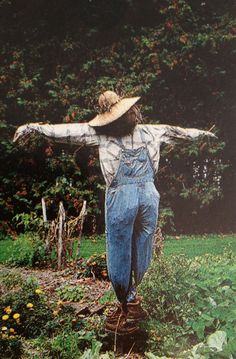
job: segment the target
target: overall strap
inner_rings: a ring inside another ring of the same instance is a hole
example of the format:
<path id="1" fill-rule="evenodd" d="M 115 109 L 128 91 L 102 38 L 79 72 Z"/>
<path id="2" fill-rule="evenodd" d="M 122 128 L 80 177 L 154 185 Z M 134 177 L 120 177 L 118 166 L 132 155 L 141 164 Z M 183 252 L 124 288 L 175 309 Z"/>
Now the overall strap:
<path id="1" fill-rule="evenodd" d="M 125 147 L 121 139 L 121 137 L 117 137 L 117 141 L 122 149 L 125 149 Z"/>

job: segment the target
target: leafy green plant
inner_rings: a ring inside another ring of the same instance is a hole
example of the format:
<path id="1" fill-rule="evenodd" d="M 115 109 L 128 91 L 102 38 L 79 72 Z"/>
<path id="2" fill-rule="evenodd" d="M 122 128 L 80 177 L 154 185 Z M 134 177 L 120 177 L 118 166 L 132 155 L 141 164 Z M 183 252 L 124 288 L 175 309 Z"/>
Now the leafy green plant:
<path id="1" fill-rule="evenodd" d="M 141 286 L 141 292 L 144 297 L 145 304 L 152 317 L 162 321 L 166 321 L 173 322 L 179 325 L 182 324 L 192 317 L 195 311 L 192 305 L 195 292 L 190 279 L 196 275 L 195 269 L 190 267 L 190 261 L 183 256 L 174 256 L 170 258 L 161 257 L 158 261 L 154 261 L 146 277 Z"/>
<path id="2" fill-rule="evenodd" d="M 101 304 L 105 304 L 113 302 L 116 300 L 115 293 L 113 289 L 109 289 L 111 290 L 106 291 L 103 295 L 99 300 L 99 301 Z"/>
<path id="3" fill-rule="evenodd" d="M 60 299 L 65 301 L 69 301 L 76 302 L 80 300 L 84 297 L 84 293 L 83 289 L 79 286 L 62 285 L 56 289 L 56 291 Z"/>
<path id="4" fill-rule="evenodd" d="M 23 227 L 23 231 L 29 232 L 30 231 L 34 231 L 38 232 L 41 230 L 42 230 L 44 224 L 43 222 L 43 218 L 36 213 L 31 211 L 30 213 L 22 213 L 16 214 L 13 218 L 13 222 L 14 220 L 17 224 L 17 228 L 18 226 L 22 226 Z"/>
<path id="5" fill-rule="evenodd" d="M 168 228 L 174 231 L 174 213 L 172 209 L 170 208 L 161 208 L 160 211 L 158 221 L 158 225 L 161 229 L 165 231 L 166 228 Z"/>
<path id="6" fill-rule="evenodd" d="M 45 358 L 59 357 L 65 359 L 73 358 L 75 359 L 83 357 L 84 354 L 86 358 L 96 359 L 101 357 L 96 355 L 98 355 L 102 346 L 102 337 L 99 338 L 96 332 L 97 330 L 97 326 L 100 321 L 97 321 L 97 325 L 93 320 L 93 327 L 91 323 L 86 323 L 83 321 L 79 321 L 76 326 L 72 326 L 71 322 L 67 321 L 62 323 L 59 328 L 55 331 L 53 336 L 49 337 L 42 336 L 31 342 L 32 347 L 32 351 L 38 351 L 42 353 L 39 358 Z M 103 358 L 111 358 L 106 356 Z"/>
<path id="7" fill-rule="evenodd" d="M 41 288 L 40 289 L 37 282 L 34 277 L 30 277 L 22 283 L 20 287 L 17 286 L 13 291 L 3 293 L 0 299 L 0 326 L 1 330 L 0 335 L 0 356 L 3 357 L 8 353 L 9 357 L 19 357 L 22 347 L 22 342 L 23 338 L 34 338 L 46 331 L 46 324 L 53 319 L 52 309 L 48 303 L 45 295 Z"/>
<path id="8" fill-rule="evenodd" d="M 102 343 L 95 341 L 93 342 L 92 343 L 92 348 L 85 351 L 81 357 L 81 359 L 115 359 L 115 353 L 113 352 L 106 352 L 105 354 L 101 354 L 100 352 L 102 345 Z"/>
<path id="9" fill-rule="evenodd" d="M 50 342 L 50 354 L 52 355 L 59 356 L 64 359 L 71 359 L 69 358 L 75 359 L 79 357 L 81 353 L 79 345 L 79 338 L 80 334 L 78 332 L 66 330 L 63 330 L 63 331 L 57 334 Z"/>
<path id="10" fill-rule="evenodd" d="M 198 339 L 202 340 L 206 335 L 217 330 L 222 330 L 226 332 L 229 339 L 236 337 L 236 331 L 235 327 L 236 321 L 236 302 L 235 298 L 236 288 L 236 265 L 234 257 L 231 258 L 231 255 L 226 253 L 224 256 L 218 257 L 205 256 L 204 261 L 203 259 L 199 259 L 198 275 L 194 284 L 198 295 L 195 296 L 194 301 L 195 306 L 198 310 L 198 317 L 192 319 L 189 323 L 194 331 L 196 332 Z"/>
<path id="11" fill-rule="evenodd" d="M 228 359 L 234 358 L 236 351 L 236 344 L 235 340 L 230 340 L 227 344 L 227 334 L 223 331 L 217 331 L 207 337 L 205 341 L 197 344 L 188 350 L 185 350 L 177 354 L 176 358 L 183 359 L 197 359 L 201 358 L 212 359 L 219 359 L 223 358 Z M 147 359 L 160 359 L 164 356 L 155 355 L 150 352 L 145 353 Z"/>
<path id="12" fill-rule="evenodd" d="M 30 267 L 43 265 L 47 262 L 47 258 L 46 247 L 45 243 L 39 236 L 32 233 L 27 234 L 29 235 L 20 235 L 14 242 L 11 255 L 7 262 L 13 266 L 26 266 Z"/>
<path id="13" fill-rule="evenodd" d="M 152 352 L 161 355 L 176 355 L 186 348 L 198 343 L 217 331 L 222 331 L 226 333 L 229 343 L 233 341 L 236 336 L 235 326 L 236 320 L 236 304 L 235 300 L 236 284 L 235 257 L 229 252 L 225 252 L 224 255 L 218 256 L 206 255 L 192 259 L 187 259 L 182 256 L 174 256 L 170 258 L 161 258 L 157 261 L 153 262 L 151 269 L 146 276 L 141 286 L 141 292 L 144 298 L 144 304 L 149 312 L 152 319 L 143 326 L 148 330 L 149 336 L 147 343 Z"/>

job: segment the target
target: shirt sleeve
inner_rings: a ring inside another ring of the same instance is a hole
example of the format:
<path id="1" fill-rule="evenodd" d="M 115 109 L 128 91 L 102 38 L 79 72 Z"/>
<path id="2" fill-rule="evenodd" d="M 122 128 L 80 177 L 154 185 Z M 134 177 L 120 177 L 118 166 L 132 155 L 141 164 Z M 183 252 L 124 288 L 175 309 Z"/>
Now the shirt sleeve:
<path id="1" fill-rule="evenodd" d="M 156 137 L 155 135 L 159 136 L 159 141 L 162 143 L 173 144 L 185 141 L 191 141 L 200 139 L 207 136 L 210 137 L 216 138 L 216 137 L 213 133 L 208 131 L 200 130 L 193 128 L 189 128 L 187 129 L 176 126 L 166 125 L 151 125 L 149 129 L 151 130 L 153 136 Z"/>
<path id="2" fill-rule="evenodd" d="M 72 144 L 82 144 L 90 146 L 98 146 L 100 143 L 100 137 L 93 128 L 86 123 L 78 124 L 55 124 L 57 125 L 35 123 L 31 123 L 26 125 L 20 126 L 17 130 L 14 137 L 14 141 L 16 141 L 22 137 L 28 136 L 32 133 L 38 133 L 48 138 L 55 140 L 56 142 Z"/>

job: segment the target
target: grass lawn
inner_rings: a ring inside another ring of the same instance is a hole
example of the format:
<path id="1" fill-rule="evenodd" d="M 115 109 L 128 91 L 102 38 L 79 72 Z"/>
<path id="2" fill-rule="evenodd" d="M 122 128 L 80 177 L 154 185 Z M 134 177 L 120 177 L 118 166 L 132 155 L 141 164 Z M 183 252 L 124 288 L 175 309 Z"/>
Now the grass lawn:
<path id="1" fill-rule="evenodd" d="M 169 256 L 179 254 L 183 254 L 190 258 L 203 255 L 207 253 L 218 255 L 223 253 L 225 249 L 231 250 L 232 252 L 236 254 L 236 235 L 232 234 L 224 235 L 219 235 L 209 234 L 207 235 L 191 236 L 186 235 L 174 237 L 166 237 L 164 245 L 164 255 Z M 105 236 L 99 236 L 95 237 L 82 237 L 80 253 L 82 257 L 87 258 L 94 254 L 99 254 L 105 252 L 106 245 L 105 244 Z M 12 254 L 17 255 L 17 251 L 19 251 L 19 246 L 16 247 L 15 242 L 9 239 L 4 240 L 0 240 L 0 263 L 4 263 Z M 26 246 L 29 245 L 26 241 L 22 241 L 20 249 L 22 251 L 27 250 Z"/>
<path id="2" fill-rule="evenodd" d="M 223 253 L 225 249 L 230 250 L 236 255 L 236 234 L 226 235 L 219 235 L 209 234 L 207 235 L 189 236 L 185 235 L 175 238 L 177 237 L 168 237 L 164 243 L 164 253 L 168 256 L 170 255 L 183 254 L 191 258 L 196 256 L 200 256 L 206 254 L 219 255 Z"/>
<path id="3" fill-rule="evenodd" d="M 165 240 L 164 245 L 164 254 L 168 256 L 172 255 L 183 254 L 189 257 L 193 257 L 202 255 L 208 253 L 216 255 L 222 254 L 226 248 L 233 251 L 232 252 L 236 254 L 236 235 L 220 235 L 208 234 L 210 235 L 189 236 L 185 235 L 181 236 L 173 237 L 168 236 Z M 87 258 L 91 255 L 95 253 L 103 253 L 105 250 L 105 237 L 101 237 L 97 240 L 95 239 L 91 240 L 87 239 L 83 239 L 81 243 L 81 256 Z"/>

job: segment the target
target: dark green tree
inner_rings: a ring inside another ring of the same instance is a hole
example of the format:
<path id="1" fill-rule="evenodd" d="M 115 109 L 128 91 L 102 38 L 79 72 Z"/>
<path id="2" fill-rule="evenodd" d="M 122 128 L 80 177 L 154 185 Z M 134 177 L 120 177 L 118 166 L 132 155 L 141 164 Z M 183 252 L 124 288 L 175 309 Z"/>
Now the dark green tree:
<path id="1" fill-rule="evenodd" d="M 236 199 L 235 176 L 235 54 L 236 25 L 234 20 L 235 5 L 233 0 L 219 1 L 208 0 L 200 2 L 189 0 L 134 1 L 116 0 L 112 1 L 98 0 L 59 1 L 33 0 L 0 0 L 1 19 L 0 32 L 0 115 L 1 125 L 0 204 L 2 227 L 14 229 L 12 218 L 17 214 L 38 211 L 41 195 L 66 199 L 69 213 L 78 213 L 82 198 L 88 199 L 90 214 L 87 221 L 90 230 L 104 230 L 101 226 L 97 228 L 94 222 L 101 223 L 103 217 L 98 214 L 98 206 L 102 208 L 102 191 L 103 185 L 95 151 L 90 153 L 83 150 L 77 153 L 79 168 L 72 161 L 75 148 L 63 147 L 40 139 L 24 148 L 19 148 L 12 144 L 12 137 L 16 127 L 26 122 L 46 121 L 53 123 L 86 121 L 94 115 L 97 95 L 105 89 L 114 89 L 121 94 L 142 96 L 142 108 L 145 122 L 162 123 L 205 129 L 213 127 L 220 140 L 210 143 L 181 144 L 164 148 L 157 185 L 162 195 L 162 223 L 169 232 L 173 224 L 178 231 L 189 232 L 218 231 L 233 231 L 235 227 L 234 215 Z M 56 180 L 61 186 L 55 186 Z"/>

